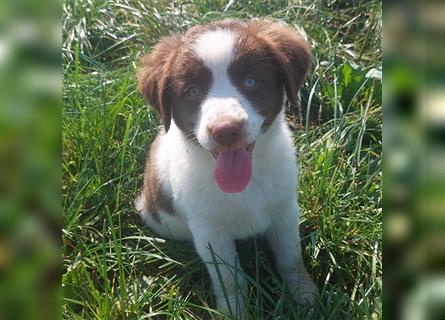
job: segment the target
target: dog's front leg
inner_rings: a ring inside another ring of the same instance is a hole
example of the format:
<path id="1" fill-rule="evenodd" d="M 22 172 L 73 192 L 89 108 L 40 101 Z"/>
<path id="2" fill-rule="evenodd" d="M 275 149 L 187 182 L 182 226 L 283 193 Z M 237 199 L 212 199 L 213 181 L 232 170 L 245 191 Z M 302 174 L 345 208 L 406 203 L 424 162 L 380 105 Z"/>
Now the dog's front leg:
<path id="1" fill-rule="evenodd" d="M 283 207 L 281 212 L 277 212 L 274 222 L 266 231 L 266 237 L 270 247 L 274 253 L 275 258 L 278 271 L 285 282 L 289 290 L 299 303 L 305 303 L 312 304 L 317 296 L 317 289 L 306 269 L 304 265 L 302 257 L 299 230 L 299 221 L 298 206 L 295 200 L 291 200 Z"/>
<path id="2" fill-rule="evenodd" d="M 195 232 L 192 231 L 196 250 L 205 264 L 210 276 L 216 300 L 217 308 L 225 312 L 230 312 L 234 315 L 243 316 L 244 312 L 244 301 L 243 296 L 245 296 L 247 288 L 247 283 L 242 274 L 243 273 L 238 260 L 234 239 L 228 235 L 208 228 L 201 227 Z"/>

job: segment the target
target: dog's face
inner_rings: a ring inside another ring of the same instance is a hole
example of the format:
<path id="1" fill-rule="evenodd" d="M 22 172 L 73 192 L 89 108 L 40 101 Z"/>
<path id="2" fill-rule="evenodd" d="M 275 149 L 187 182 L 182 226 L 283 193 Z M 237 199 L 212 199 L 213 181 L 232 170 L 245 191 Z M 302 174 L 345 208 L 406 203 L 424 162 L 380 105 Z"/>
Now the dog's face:
<path id="1" fill-rule="evenodd" d="M 283 108 L 285 95 L 295 105 L 298 90 L 303 81 L 310 63 L 310 48 L 299 32 L 277 23 L 261 20 L 245 22 L 228 20 L 191 28 L 186 34 L 163 38 L 151 54 L 143 58 L 143 66 L 139 74 L 139 86 L 145 97 L 161 115 L 167 132 L 172 119 L 187 138 L 210 152 L 216 160 L 215 177 L 222 190 L 226 192 L 241 192 L 250 181 L 252 168 L 251 157 L 255 142 L 260 134 L 266 131 Z"/>

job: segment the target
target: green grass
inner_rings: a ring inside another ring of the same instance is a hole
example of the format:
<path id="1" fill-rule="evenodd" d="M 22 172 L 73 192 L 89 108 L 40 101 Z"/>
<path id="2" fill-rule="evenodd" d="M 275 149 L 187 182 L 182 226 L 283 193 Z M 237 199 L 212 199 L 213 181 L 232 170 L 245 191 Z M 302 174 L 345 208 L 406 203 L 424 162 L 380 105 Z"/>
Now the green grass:
<path id="1" fill-rule="evenodd" d="M 298 5 L 290 1 L 237 1 L 229 6 L 223 1 L 176 2 L 175 7 L 165 2 L 127 0 L 97 1 L 70 1 L 64 2 L 63 35 L 64 82 L 63 151 L 63 195 L 64 215 L 63 238 L 63 317 L 69 319 L 205 319 L 217 316 L 205 267 L 190 244 L 157 239 L 135 214 L 133 201 L 141 184 L 146 151 L 159 129 L 158 117 L 145 106 L 136 87 L 135 71 L 137 58 L 163 36 L 191 25 L 227 17 L 267 16 L 303 26 L 310 38 L 314 49 L 314 61 L 312 71 L 301 93 L 301 110 L 289 109 L 288 117 L 293 129 L 300 165 L 299 199 L 302 213 L 301 226 L 305 261 L 321 292 L 320 300 L 314 308 L 296 305 L 285 291 L 273 267 L 273 260 L 261 239 L 238 243 L 241 260 L 250 283 L 248 306 L 251 319 L 381 319 L 382 268 L 381 243 L 382 238 L 381 161 L 381 80 L 368 74 L 371 69 L 381 70 L 380 40 L 381 6 L 380 1 L 300 1 Z"/>

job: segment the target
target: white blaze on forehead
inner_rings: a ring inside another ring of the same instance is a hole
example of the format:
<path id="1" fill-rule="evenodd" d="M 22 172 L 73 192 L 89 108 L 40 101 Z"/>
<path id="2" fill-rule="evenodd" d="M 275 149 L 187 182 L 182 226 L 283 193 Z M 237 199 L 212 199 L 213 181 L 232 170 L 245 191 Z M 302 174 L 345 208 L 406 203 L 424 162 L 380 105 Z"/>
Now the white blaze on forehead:
<path id="1" fill-rule="evenodd" d="M 209 133 L 209 129 L 223 120 L 228 122 L 228 119 L 243 122 L 243 139 L 245 143 L 251 143 L 255 141 L 260 131 L 264 119 L 253 107 L 248 99 L 244 96 L 239 91 L 231 81 L 228 73 L 228 69 L 235 57 L 235 48 L 237 39 L 236 35 L 233 31 L 225 29 L 218 29 L 205 32 L 198 37 L 195 42 L 193 48 L 197 56 L 202 59 L 203 64 L 212 72 L 212 84 L 205 98 L 202 102 L 196 126 L 194 131 L 201 146 L 209 150 L 215 149 L 215 144 Z"/>
<path id="2" fill-rule="evenodd" d="M 229 65 L 233 60 L 234 56 L 235 35 L 232 31 L 223 29 L 214 30 L 208 31 L 199 36 L 194 45 L 194 52 L 201 58 L 203 62 L 214 74 L 223 71 L 220 69 L 225 69 L 225 74 Z"/>

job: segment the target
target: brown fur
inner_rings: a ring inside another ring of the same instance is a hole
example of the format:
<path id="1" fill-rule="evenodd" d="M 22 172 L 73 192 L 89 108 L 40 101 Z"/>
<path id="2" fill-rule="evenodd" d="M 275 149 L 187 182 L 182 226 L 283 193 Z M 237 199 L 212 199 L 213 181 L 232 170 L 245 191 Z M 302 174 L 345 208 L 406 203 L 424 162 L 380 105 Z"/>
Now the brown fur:
<path id="1" fill-rule="evenodd" d="M 255 110 L 265 118 L 263 129 L 267 129 L 281 110 L 283 105 L 284 91 L 283 93 L 284 80 L 278 63 L 270 47 L 255 35 L 248 33 L 245 29 L 238 32 L 239 39 L 235 49 L 236 50 L 234 60 L 228 71 L 231 80 L 238 89 L 251 103 Z M 257 80 L 257 85 L 252 88 L 246 88 L 243 83 L 249 76 Z"/>
<path id="2" fill-rule="evenodd" d="M 195 140 L 192 130 L 195 124 L 196 116 L 201 102 L 211 85 L 211 75 L 209 70 L 199 62 L 192 49 L 192 44 L 197 37 L 204 32 L 221 28 L 232 30 L 237 33 L 239 38 L 235 60 L 229 72 L 235 84 L 240 89 L 243 77 L 249 72 L 260 78 L 262 86 L 255 92 L 240 90 L 252 103 L 259 113 L 266 118 L 262 129 L 267 129 L 281 110 L 283 97 L 281 90 L 281 85 L 285 87 L 286 94 L 291 104 L 298 107 L 298 101 L 297 94 L 304 80 L 311 63 L 311 53 L 309 45 L 297 31 L 279 23 L 264 19 L 255 19 L 248 22 L 233 20 L 216 21 L 206 25 L 193 27 L 183 35 L 178 34 L 164 38 L 160 42 L 154 49 L 152 53 L 144 56 L 141 61 L 142 65 L 138 75 L 140 89 L 146 99 L 160 114 L 166 131 L 168 131 L 172 116 L 179 127 L 190 140 Z M 193 99 L 188 98 L 185 93 L 189 85 L 197 85 L 202 95 Z M 261 62 L 255 65 L 254 60 Z"/>
<path id="3" fill-rule="evenodd" d="M 170 195 L 163 190 L 158 177 L 155 163 L 153 159 L 157 151 L 159 144 L 159 135 L 152 144 L 150 148 L 149 155 L 146 162 L 144 177 L 144 183 L 142 191 L 140 195 L 144 202 L 144 206 L 153 217 L 156 221 L 160 222 L 160 219 L 158 211 L 160 209 L 169 214 L 174 214 L 175 210 L 173 204 L 173 200 Z"/>
<path id="4" fill-rule="evenodd" d="M 303 38 L 301 34 L 294 29 L 272 21 L 257 19 L 248 23 L 248 31 L 264 41 L 271 49 L 285 77 L 285 86 L 287 97 L 292 105 L 298 106 L 298 101 L 297 94 L 303 83 L 311 63 L 311 50 L 307 42 Z"/>
<path id="5" fill-rule="evenodd" d="M 141 60 L 141 67 L 138 73 L 139 90 L 141 91 L 144 97 L 155 110 L 160 114 L 164 124 L 165 130 L 168 131 L 171 120 L 171 109 L 170 104 L 164 101 L 166 97 L 165 95 L 168 82 L 168 76 L 175 59 L 179 47 L 181 43 L 181 39 L 180 35 L 174 35 L 162 39 L 155 47 L 152 53 L 143 56 Z"/>
<path id="6" fill-rule="evenodd" d="M 193 51 L 189 48 L 184 48 L 178 55 L 171 71 L 171 81 L 167 91 L 168 100 L 171 105 L 172 116 L 175 121 L 175 123 L 190 140 L 195 141 L 196 139 L 193 130 L 195 126 L 201 104 L 212 84 L 212 76 L 210 70 L 200 62 Z M 199 96 L 192 97 L 187 94 L 187 90 L 193 86 L 199 91 Z"/>
<path id="7" fill-rule="evenodd" d="M 232 30 L 238 33 L 242 41 L 247 41 L 242 45 L 247 49 L 252 49 L 257 50 L 258 45 L 264 49 L 264 44 L 270 49 L 273 57 L 284 75 L 286 94 L 291 104 L 297 106 L 298 103 L 297 94 L 303 82 L 310 67 L 312 58 L 310 46 L 299 32 L 293 28 L 271 20 L 265 19 L 253 19 L 247 22 L 237 20 L 227 19 L 221 21 L 217 21 L 201 26 L 197 26 L 189 30 L 186 34 L 188 40 L 192 40 L 197 37 L 203 32 L 220 28 Z"/>

